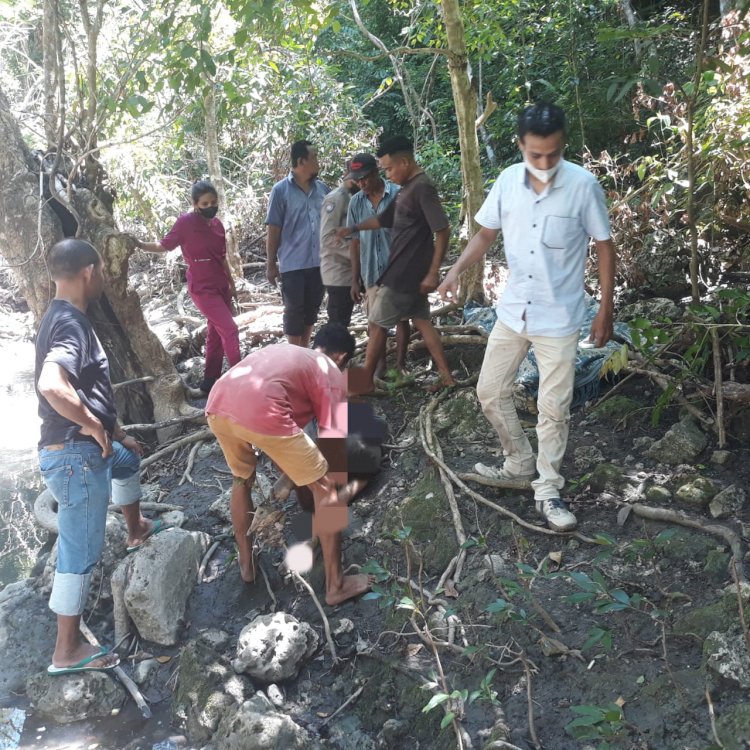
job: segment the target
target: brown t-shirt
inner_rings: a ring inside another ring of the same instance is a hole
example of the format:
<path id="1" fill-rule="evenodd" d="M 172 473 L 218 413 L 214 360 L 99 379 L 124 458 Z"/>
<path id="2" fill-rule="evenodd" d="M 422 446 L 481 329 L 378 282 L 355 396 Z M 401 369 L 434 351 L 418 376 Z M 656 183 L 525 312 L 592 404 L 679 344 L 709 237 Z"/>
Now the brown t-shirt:
<path id="1" fill-rule="evenodd" d="M 391 247 L 388 264 L 377 283 L 400 292 L 419 293 L 419 286 L 429 270 L 434 254 L 434 233 L 447 228 L 449 223 L 434 185 L 424 172 L 420 172 L 403 185 L 396 198 L 379 217 L 380 225 L 391 228 Z"/>

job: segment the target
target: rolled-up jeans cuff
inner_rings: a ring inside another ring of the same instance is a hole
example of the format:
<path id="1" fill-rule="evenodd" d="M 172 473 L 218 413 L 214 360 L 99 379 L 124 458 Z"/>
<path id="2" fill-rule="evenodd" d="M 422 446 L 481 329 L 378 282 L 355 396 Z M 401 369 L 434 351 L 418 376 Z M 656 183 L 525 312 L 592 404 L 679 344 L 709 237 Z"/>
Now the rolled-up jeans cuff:
<path id="1" fill-rule="evenodd" d="M 91 572 L 84 574 L 62 573 L 56 571 L 52 588 L 49 604 L 50 609 L 58 615 L 69 616 L 79 616 L 83 613 L 88 596 L 91 576 Z"/>
<path id="2" fill-rule="evenodd" d="M 113 504 L 120 506 L 130 505 L 140 500 L 142 496 L 142 491 L 139 472 L 137 472 L 129 477 L 120 479 L 116 478 L 112 478 L 112 484 L 111 497 Z"/>

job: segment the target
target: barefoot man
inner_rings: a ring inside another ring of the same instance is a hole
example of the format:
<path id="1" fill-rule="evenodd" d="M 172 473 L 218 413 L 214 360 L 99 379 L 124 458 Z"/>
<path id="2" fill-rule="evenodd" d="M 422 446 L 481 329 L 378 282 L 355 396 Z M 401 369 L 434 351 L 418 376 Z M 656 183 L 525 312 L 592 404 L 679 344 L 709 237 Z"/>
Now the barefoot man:
<path id="1" fill-rule="evenodd" d="M 52 247 L 47 262 L 57 293 L 42 319 L 36 341 L 36 384 L 42 423 L 39 450 L 40 471 L 48 488 L 58 504 L 58 550 L 56 571 L 49 606 L 57 615 L 57 641 L 49 671 L 50 675 L 113 668 L 119 661 L 116 655 L 83 642 L 78 628 L 87 599 L 92 569 L 99 560 L 104 543 L 107 508 L 110 498 L 121 506 L 128 530 L 128 551 L 140 547 L 148 537 L 167 527 L 144 518 L 140 511 L 141 490 L 139 472 L 141 448 L 135 440 L 125 434 L 117 420 L 107 358 L 86 313 L 89 304 L 99 299 L 104 289 L 103 260 L 95 248 L 86 241 L 67 238 Z"/>
<path id="2" fill-rule="evenodd" d="M 335 605 L 366 592 L 371 586 L 367 575 L 343 575 L 341 563 L 341 530 L 347 526 L 347 506 L 337 495 L 338 486 L 346 485 L 345 458 L 332 468 L 302 427 L 316 418 L 320 436 L 331 443 L 340 442 L 340 453 L 345 456 L 347 380 L 342 370 L 354 352 L 355 340 L 342 325 L 328 323 L 317 332 L 311 349 L 283 344 L 268 346 L 251 354 L 228 371 L 212 389 L 206 407 L 208 423 L 218 440 L 233 476 L 230 507 L 242 579 L 249 583 L 256 579 L 256 562 L 253 556 L 253 539 L 250 533 L 254 512 L 250 491 L 255 478 L 256 461 L 255 448 L 261 449 L 298 487 L 306 486 L 312 494 L 315 508 L 313 531 L 320 539 L 325 569 L 327 605 Z"/>

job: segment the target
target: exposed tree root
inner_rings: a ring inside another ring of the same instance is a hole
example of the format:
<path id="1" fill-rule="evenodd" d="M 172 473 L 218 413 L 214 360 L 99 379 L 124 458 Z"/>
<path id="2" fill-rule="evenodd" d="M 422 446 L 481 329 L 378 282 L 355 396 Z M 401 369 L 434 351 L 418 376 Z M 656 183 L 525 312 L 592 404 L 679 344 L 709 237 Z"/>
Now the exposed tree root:
<path id="1" fill-rule="evenodd" d="M 167 445 L 141 461 L 141 469 L 143 470 L 160 459 L 180 448 L 198 441 L 212 440 L 214 437 L 210 429 L 206 428 L 201 430 L 180 438 Z"/>

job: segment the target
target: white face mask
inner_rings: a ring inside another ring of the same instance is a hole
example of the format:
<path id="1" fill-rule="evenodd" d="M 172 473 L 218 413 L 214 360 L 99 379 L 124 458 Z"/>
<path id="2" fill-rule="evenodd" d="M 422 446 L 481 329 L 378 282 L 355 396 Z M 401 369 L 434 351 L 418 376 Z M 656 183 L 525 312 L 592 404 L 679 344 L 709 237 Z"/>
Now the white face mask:
<path id="1" fill-rule="evenodd" d="M 528 160 L 524 156 L 524 163 L 528 172 L 537 179 L 546 184 L 550 182 L 557 172 L 562 164 L 563 160 L 562 157 L 555 166 L 547 170 L 541 170 L 531 165 Z"/>

